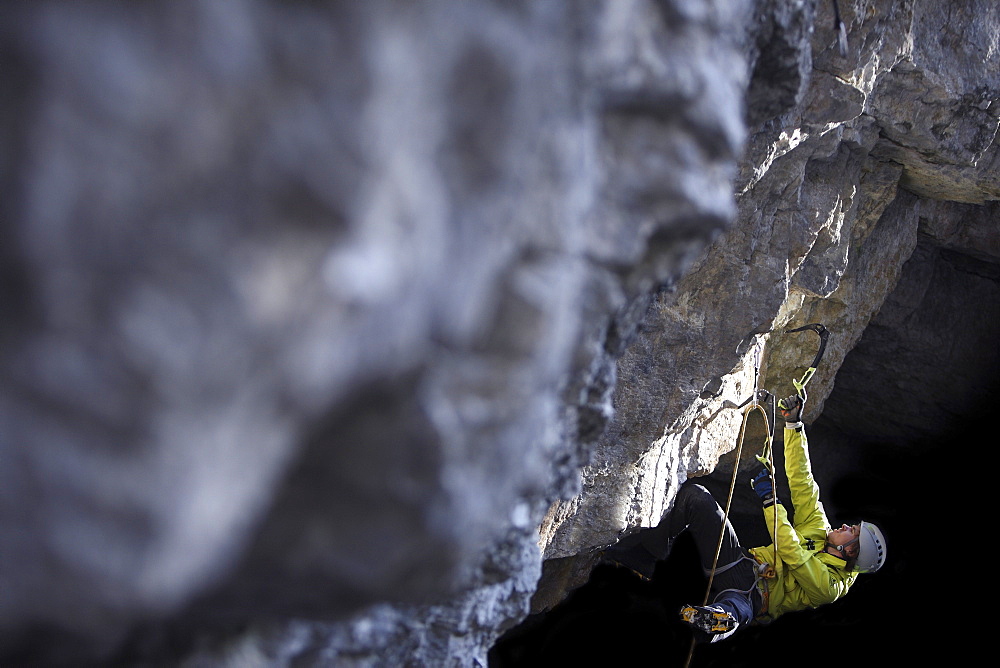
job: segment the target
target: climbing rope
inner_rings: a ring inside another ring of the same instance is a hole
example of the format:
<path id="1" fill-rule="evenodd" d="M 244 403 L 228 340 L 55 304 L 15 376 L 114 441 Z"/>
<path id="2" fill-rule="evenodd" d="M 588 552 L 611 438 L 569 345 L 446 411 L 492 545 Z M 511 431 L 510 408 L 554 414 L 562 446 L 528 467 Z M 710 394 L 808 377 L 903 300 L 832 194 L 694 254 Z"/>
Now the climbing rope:
<path id="1" fill-rule="evenodd" d="M 770 439 L 770 427 L 767 415 L 759 402 L 761 395 L 759 388 L 761 359 L 763 351 L 763 347 L 758 339 L 755 344 L 754 379 L 753 395 L 743 404 L 751 403 L 743 411 L 739 436 L 737 444 L 736 456 L 724 513 L 724 517 L 709 576 L 708 584 L 702 605 L 706 605 L 717 568 L 718 560 L 725 534 L 725 529 L 729 514 L 736 483 L 749 415 L 755 411 L 759 411 L 764 419 L 765 431 Z M 765 448 L 770 456 L 769 442 L 765 441 Z M 771 477 L 774 485 L 772 466 Z"/>
<path id="2" fill-rule="evenodd" d="M 728 521 L 730 510 L 739 468 L 739 464 L 749 415 L 756 410 L 761 413 L 765 422 L 766 431 L 770 434 L 770 429 L 767 415 L 760 403 L 756 401 L 747 407 L 743 414 L 737 448 L 736 461 L 731 479 L 730 486 L 724 511 L 724 517 L 711 569 L 704 599 L 702 605 L 707 604 L 718 563 L 719 556 L 725 535 L 725 526 Z M 770 475 L 773 489 L 775 483 L 774 478 L 773 456 L 770 451 L 769 444 L 765 444 L 770 457 Z M 775 523 L 774 536 L 777 541 L 777 523 Z"/>
<path id="3" fill-rule="evenodd" d="M 754 369 L 754 390 L 752 395 L 736 409 L 744 409 L 736 451 L 736 457 L 724 512 L 723 520 L 702 605 L 707 606 L 717 568 L 729 515 L 737 478 L 749 415 L 759 410 L 764 420 L 766 436 L 761 453 L 756 459 L 768 467 L 772 488 L 776 491 L 775 468 L 771 444 L 774 438 L 773 425 L 775 421 L 776 399 L 769 391 L 759 389 L 761 359 L 763 351 L 763 347 L 759 340 L 755 342 L 756 350 Z M 820 337 L 819 348 L 813 360 L 801 378 L 791 380 L 797 393 L 804 403 L 806 398 L 806 386 L 814 375 L 825 352 L 829 332 L 822 324 L 813 323 L 797 328 L 787 330 L 783 333 L 793 333 L 805 331 L 813 331 Z M 778 514 L 775 510 L 772 532 L 775 561 L 778 554 Z M 762 398 L 772 404 L 772 419 L 768 421 L 768 416 L 760 402 Z M 685 665 L 689 666 L 694 653 L 695 641 L 693 637 Z"/>
<path id="4" fill-rule="evenodd" d="M 764 451 L 770 463 L 769 469 L 773 489 L 775 484 L 774 475 L 773 455 L 770 446 L 770 440 L 773 436 L 771 424 L 765 411 L 759 400 L 762 397 L 771 397 L 770 393 L 759 390 L 760 364 L 763 348 L 757 341 L 754 370 L 754 388 L 752 396 L 738 408 L 746 407 L 743 411 L 739 436 L 737 444 L 735 461 L 724 511 L 724 515 L 704 597 L 701 606 L 707 605 L 718 565 L 718 561 L 724 539 L 734 493 L 749 416 L 755 411 L 759 411 L 763 417 L 766 433 L 764 447 Z M 689 667 L 693 654 L 696 640 L 693 637 L 685 665 Z M 775 523 L 774 535 L 776 541 L 777 535 L 777 523 Z"/>
<path id="5" fill-rule="evenodd" d="M 705 595 L 702 605 L 707 605 L 711 588 L 717 567 L 734 492 L 749 415 L 756 410 L 763 416 L 766 434 L 761 455 L 755 457 L 768 468 L 772 489 L 777 489 L 776 484 L 774 459 L 771 444 L 774 437 L 772 427 L 776 402 L 772 394 L 759 388 L 761 359 L 763 352 L 763 345 L 757 339 L 756 346 L 754 368 L 754 392 L 739 408 L 746 406 L 743 413 L 734 466 L 724 513 L 724 520 L 721 529 Z M 801 378 L 792 380 L 793 385 L 804 403 L 806 396 L 806 386 L 814 375 L 825 353 L 829 332 L 822 324 L 812 323 L 793 329 L 785 330 L 785 334 L 806 331 L 813 331 L 820 337 L 820 344 L 815 357 Z M 773 533 L 775 559 L 778 553 L 778 513 L 774 512 Z M 768 416 L 760 402 L 762 397 L 772 402 L 772 420 L 768 421 Z"/>
<path id="6" fill-rule="evenodd" d="M 718 564 L 719 557 L 724 538 L 739 469 L 739 465 L 749 417 L 754 411 L 759 411 L 763 417 L 765 424 L 765 430 L 770 438 L 771 432 L 767 414 L 759 402 L 755 399 L 743 412 L 736 452 L 736 457 L 725 507 L 723 520 L 704 596 L 701 606 L 707 605 Z M 773 457 L 768 443 L 765 444 L 771 462 L 770 471 L 772 485 L 774 489 L 774 474 Z M 692 658 L 696 642 L 693 637 L 692 639 L 685 666 L 689 666 Z M 777 554 L 777 513 L 775 513 L 775 527 L 773 533 L 775 537 L 775 550 Z M 757 395 L 757 391 L 755 386 L 755 398 Z"/>

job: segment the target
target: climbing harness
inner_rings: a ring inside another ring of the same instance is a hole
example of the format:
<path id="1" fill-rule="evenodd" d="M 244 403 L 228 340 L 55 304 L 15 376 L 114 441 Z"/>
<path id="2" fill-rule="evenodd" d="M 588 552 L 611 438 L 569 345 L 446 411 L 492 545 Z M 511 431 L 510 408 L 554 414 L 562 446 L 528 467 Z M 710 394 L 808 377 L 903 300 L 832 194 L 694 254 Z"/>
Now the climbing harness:
<path id="1" fill-rule="evenodd" d="M 754 558 L 757 565 L 757 570 L 758 576 L 755 583 L 760 593 L 762 601 L 762 605 L 755 618 L 755 621 L 762 622 L 766 619 L 769 603 L 770 588 L 768 582 L 777 577 L 777 573 L 773 565 L 763 561 L 755 556 Z"/>
<path id="2" fill-rule="evenodd" d="M 701 608 L 707 606 L 715 574 L 724 572 L 749 557 L 744 557 L 720 568 L 718 561 L 724 539 L 739 467 L 749 415 L 758 410 L 763 417 L 766 435 L 762 450 L 755 458 L 768 469 L 773 490 L 776 488 L 774 458 L 772 449 L 774 414 L 777 403 L 772 393 L 759 388 L 761 359 L 764 347 L 755 340 L 754 387 L 753 394 L 736 408 L 744 409 L 737 446 L 735 462 L 718 542 L 708 577 L 708 582 Z M 784 330 L 786 334 L 808 331 L 814 331 L 820 338 L 819 348 L 812 362 L 800 378 L 791 380 L 796 392 L 804 405 L 807 398 L 806 386 L 813 377 L 824 355 L 830 331 L 821 323 L 811 323 L 797 328 Z M 777 576 L 773 565 L 756 561 L 758 574 L 753 586 L 758 588 L 762 596 L 763 604 L 759 617 L 766 613 L 769 597 L 767 580 Z M 706 613 L 693 606 L 687 606 L 681 610 L 682 619 L 691 623 L 702 622 Z M 775 511 L 772 531 L 775 558 L 778 553 L 778 513 Z M 710 614 L 715 634 L 730 629 L 720 620 Z M 685 666 L 690 665 L 695 643 L 693 638 Z M 768 415 L 764 408 L 765 402 L 772 405 L 772 420 L 768 421 Z"/>

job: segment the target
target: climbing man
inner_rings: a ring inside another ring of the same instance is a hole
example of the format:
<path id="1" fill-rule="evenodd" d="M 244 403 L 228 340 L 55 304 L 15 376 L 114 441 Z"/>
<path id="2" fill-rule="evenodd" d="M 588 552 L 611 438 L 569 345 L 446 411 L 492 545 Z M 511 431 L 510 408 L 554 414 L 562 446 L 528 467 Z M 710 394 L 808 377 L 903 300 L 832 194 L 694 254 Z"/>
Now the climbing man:
<path id="1" fill-rule="evenodd" d="M 860 573 L 875 572 L 886 562 L 885 538 L 878 527 L 868 522 L 831 529 L 819 496 L 819 490 L 812 473 L 804 427 L 800 420 L 803 401 L 797 394 L 779 402 L 779 410 L 785 422 L 784 439 L 785 466 L 794 512 L 794 525 L 789 519 L 786 509 L 774 493 L 770 471 L 762 464 L 750 482 L 762 502 L 764 518 L 773 543 L 749 549 L 742 547 L 734 529 L 721 508 L 705 487 L 693 483 L 682 486 L 668 519 L 658 527 L 625 538 L 606 552 L 606 559 L 627 567 L 648 578 L 657 559 L 666 558 L 673 538 L 686 529 L 694 539 L 704 571 L 712 577 L 707 605 L 684 605 L 681 610 L 681 619 L 692 627 L 698 642 L 715 642 L 731 636 L 738 628 L 756 621 L 770 621 L 785 613 L 832 603 L 846 594 Z M 713 560 L 717 564 L 712 575 Z"/>

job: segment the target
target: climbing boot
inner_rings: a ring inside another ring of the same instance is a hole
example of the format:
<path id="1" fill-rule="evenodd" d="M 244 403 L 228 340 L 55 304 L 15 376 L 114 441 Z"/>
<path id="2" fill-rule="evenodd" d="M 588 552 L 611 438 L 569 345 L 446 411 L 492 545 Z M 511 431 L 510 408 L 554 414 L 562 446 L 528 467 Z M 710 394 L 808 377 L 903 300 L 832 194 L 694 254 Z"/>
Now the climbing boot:
<path id="1" fill-rule="evenodd" d="M 730 613 L 717 606 L 696 606 L 686 605 L 681 608 L 680 613 L 682 621 L 704 632 L 712 635 L 732 632 L 737 628 L 738 622 Z"/>

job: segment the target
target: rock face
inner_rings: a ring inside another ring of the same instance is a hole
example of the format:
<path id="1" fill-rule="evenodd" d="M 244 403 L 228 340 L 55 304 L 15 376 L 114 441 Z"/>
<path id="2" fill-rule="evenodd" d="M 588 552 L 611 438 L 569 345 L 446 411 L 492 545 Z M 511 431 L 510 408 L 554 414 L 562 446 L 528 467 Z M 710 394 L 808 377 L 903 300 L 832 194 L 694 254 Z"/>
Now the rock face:
<path id="1" fill-rule="evenodd" d="M 411 3 L 22 3 L 1 9 L 3 210 L 0 477 L 0 664 L 124 659 L 220 665 L 484 665 L 495 639 L 530 613 L 552 606 L 586 577 L 601 547 L 662 517 L 685 478 L 713 470 L 738 436 L 741 403 L 757 385 L 784 395 L 816 350 L 815 336 L 783 331 L 819 321 L 833 332 L 821 372 L 811 383 L 806 421 L 819 415 L 836 379 L 862 397 L 870 374 L 895 377 L 914 414 L 829 415 L 834 422 L 888 436 L 904 424 L 929 436 L 968 405 L 948 373 L 984 374 L 995 366 L 1000 158 L 995 140 L 1000 114 L 1000 10 L 993 2 L 841 1 L 849 49 L 839 54 L 830 1 L 639 0 Z"/>
<path id="2" fill-rule="evenodd" d="M 615 399 L 616 417 L 595 450 L 595 462 L 584 470 L 584 493 L 555 507 L 543 536 L 546 557 L 564 558 L 615 540 L 619 532 L 656 524 L 669 506 L 674 491 L 688 477 L 713 469 L 720 455 L 735 445 L 740 414 L 726 408 L 752 395 L 754 359 L 760 348 L 746 344 L 753 338 L 765 340 L 760 385 L 782 396 L 793 391 L 787 379 L 800 376 L 816 350 L 817 340 L 804 335 L 770 334 L 809 322 L 822 322 L 833 332 L 823 363 L 825 370 L 812 381 L 806 419 L 814 420 L 833 386 L 835 372 L 899 280 L 902 268 L 921 239 L 994 263 L 990 224 L 996 182 L 997 81 L 989 38 L 977 42 L 978 28 L 969 31 L 969 39 L 942 50 L 940 28 L 997 20 L 996 8 L 971 6 L 947 17 L 931 3 L 840 3 L 848 31 L 848 53 L 841 57 L 834 46 L 823 2 L 812 16 L 809 5 L 789 3 L 782 11 L 757 5 L 757 22 L 784 21 L 770 31 L 757 28 L 767 45 L 775 33 L 790 34 L 801 21 L 815 27 L 797 51 L 801 59 L 811 59 L 813 69 L 792 95 L 795 68 L 779 68 L 777 76 L 790 84 L 786 104 L 752 129 L 734 189 L 739 212 L 732 228 L 718 239 L 674 289 L 658 293 L 637 338 L 620 360 Z M 765 55 L 759 55 L 747 100 L 754 102 L 754 85 L 781 89 L 764 78 Z M 954 369 L 941 359 L 930 366 L 940 376 Z M 936 117 L 937 131 L 911 119 Z M 984 91 L 990 102 L 971 102 L 974 90 Z M 963 140 L 933 142 L 934 132 Z M 889 363 L 893 370 L 905 361 L 896 354 Z M 949 196 L 933 190 L 930 183 L 940 183 Z M 862 392 L 865 374 L 854 379 Z M 922 396 L 915 381 L 907 390 Z M 907 275 L 926 275 L 916 268 Z"/>

